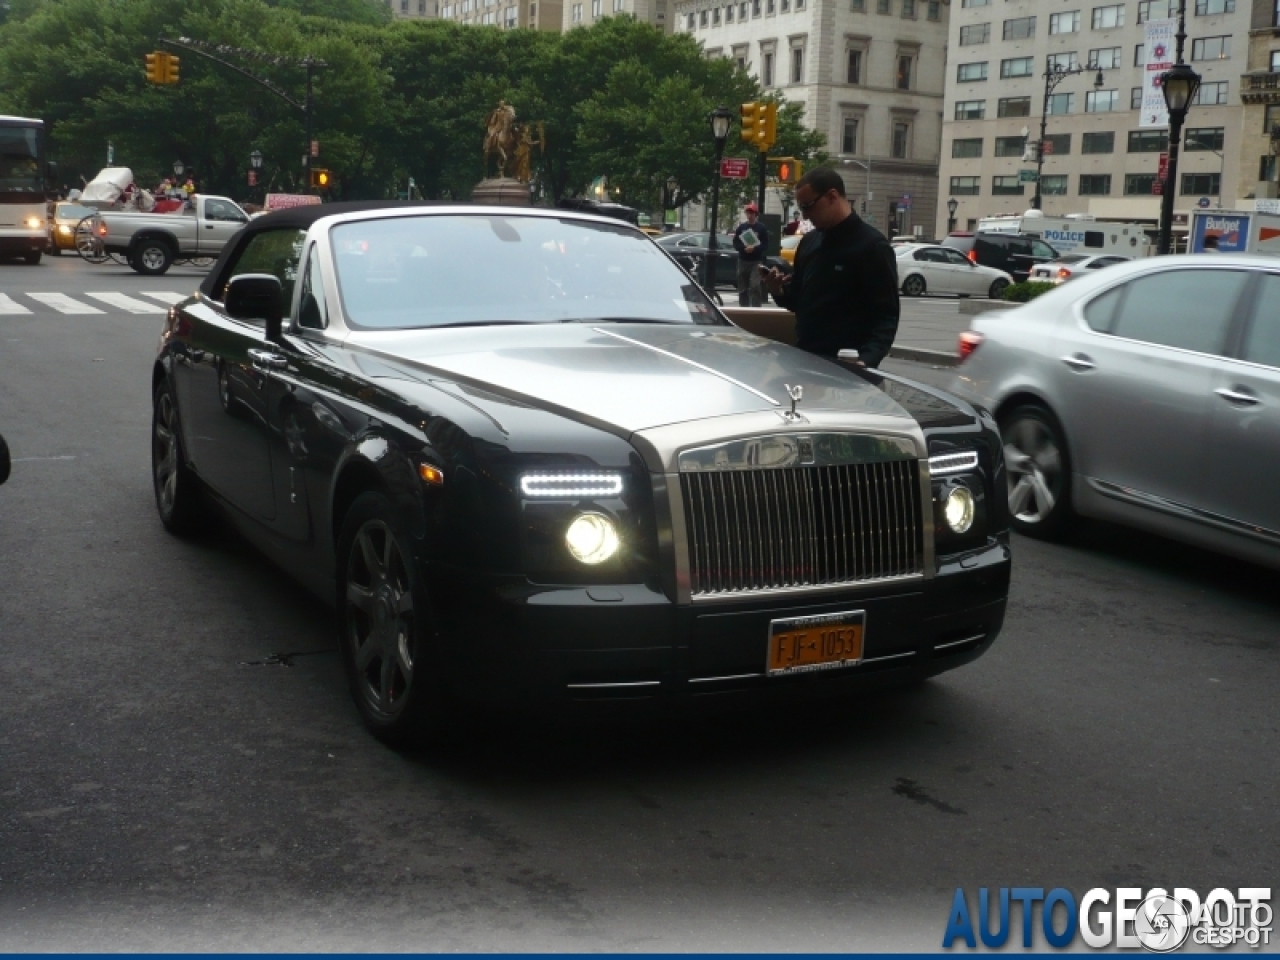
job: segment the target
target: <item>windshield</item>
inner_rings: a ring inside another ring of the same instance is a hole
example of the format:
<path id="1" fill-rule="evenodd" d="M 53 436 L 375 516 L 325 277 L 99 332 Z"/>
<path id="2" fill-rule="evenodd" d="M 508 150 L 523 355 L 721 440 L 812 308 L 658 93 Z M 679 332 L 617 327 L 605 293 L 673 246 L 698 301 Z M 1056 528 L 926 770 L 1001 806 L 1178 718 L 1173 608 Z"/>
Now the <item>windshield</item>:
<path id="1" fill-rule="evenodd" d="M 72 203 L 59 203 L 56 207 L 55 217 L 59 219 L 82 219 L 87 216 L 92 216 L 98 214 L 95 209 Z"/>
<path id="2" fill-rule="evenodd" d="M 43 198 L 44 187 L 40 161 L 40 141 L 41 131 L 35 127 L 0 126 L 0 194 L 10 201 Z"/>
<path id="3" fill-rule="evenodd" d="M 347 321 L 354 329 L 403 329 L 466 325 L 607 321 L 724 324 L 702 291 L 646 237 L 627 226 L 515 214 L 400 217 L 364 220 L 337 225 L 330 231 L 337 279 Z"/>

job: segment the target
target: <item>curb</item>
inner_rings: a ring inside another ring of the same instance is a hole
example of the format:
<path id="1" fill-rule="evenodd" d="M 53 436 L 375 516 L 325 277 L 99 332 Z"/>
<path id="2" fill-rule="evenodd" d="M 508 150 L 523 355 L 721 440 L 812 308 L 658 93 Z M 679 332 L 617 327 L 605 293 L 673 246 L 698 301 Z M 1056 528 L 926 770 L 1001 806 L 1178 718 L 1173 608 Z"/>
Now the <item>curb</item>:
<path id="1" fill-rule="evenodd" d="M 888 355 L 896 359 L 911 361 L 946 367 L 954 367 L 959 365 L 960 359 L 958 355 L 942 351 L 919 348 L 894 346 L 890 348 Z"/>

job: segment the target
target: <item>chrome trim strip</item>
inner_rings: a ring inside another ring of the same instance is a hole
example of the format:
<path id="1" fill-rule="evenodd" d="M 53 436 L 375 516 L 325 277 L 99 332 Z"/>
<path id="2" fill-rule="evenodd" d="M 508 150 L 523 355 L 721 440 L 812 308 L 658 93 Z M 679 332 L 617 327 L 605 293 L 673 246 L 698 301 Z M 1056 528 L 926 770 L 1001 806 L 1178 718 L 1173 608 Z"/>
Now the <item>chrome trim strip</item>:
<path id="1" fill-rule="evenodd" d="M 582 684 L 567 684 L 566 689 L 607 689 L 630 688 L 660 686 L 662 681 L 644 681 L 642 682 L 602 683 Z"/>
<path id="2" fill-rule="evenodd" d="M 696 362 L 679 355 L 605 329 L 593 327 L 594 332 L 615 338 L 696 368 L 741 388 L 761 398 L 776 407 L 782 407 L 781 403 L 758 390 L 715 369 Z"/>
<path id="3" fill-rule="evenodd" d="M 948 475 L 974 469 L 978 466 L 979 459 L 977 451 L 959 451 L 931 456 L 928 461 L 931 476 L 935 477 Z"/>
<path id="4" fill-rule="evenodd" d="M 859 662 L 862 664 L 883 662 L 893 660 L 913 657 L 917 655 L 917 651 L 908 651 L 903 653 L 888 655 L 872 658 L 865 658 Z"/>
<path id="5" fill-rule="evenodd" d="M 786 469 L 886 462 L 915 459 L 917 454 L 913 440 L 909 437 L 882 435 L 866 430 L 825 431 L 804 433 L 769 433 L 684 449 L 679 452 L 677 460 L 679 472 L 716 472 L 721 471 Z"/>
<path id="6" fill-rule="evenodd" d="M 986 638 L 987 634 L 984 632 L 959 640 L 953 641 L 943 644 L 936 645 L 932 648 L 935 652 L 966 644 L 980 641 Z"/>
<path id="7" fill-rule="evenodd" d="M 1120 501 L 1146 507 L 1175 516 L 1243 535 L 1257 541 L 1280 546 L 1280 531 L 1275 531 L 1230 518 L 1151 494 L 1093 478 L 1087 478 L 1089 485 L 1098 493 Z"/>
<path id="8" fill-rule="evenodd" d="M 758 678 L 763 678 L 767 674 L 759 673 L 744 674 L 701 678 L 689 678 L 688 683 L 692 684 L 697 683 L 724 682 L 735 680 Z"/>
<path id="9" fill-rule="evenodd" d="M 878 589 L 884 587 L 926 580 L 926 573 L 918 572 L 910 574 L 858 581 L 851 581 L 832 584 L 806 585 L 754 590 L 728 591 L 712 594 L 701 594 L 691 597 L 692 603 L 699 604 L 806 595 L 823 595 L 840 592 L 864 592 L 868 589 Z"/>

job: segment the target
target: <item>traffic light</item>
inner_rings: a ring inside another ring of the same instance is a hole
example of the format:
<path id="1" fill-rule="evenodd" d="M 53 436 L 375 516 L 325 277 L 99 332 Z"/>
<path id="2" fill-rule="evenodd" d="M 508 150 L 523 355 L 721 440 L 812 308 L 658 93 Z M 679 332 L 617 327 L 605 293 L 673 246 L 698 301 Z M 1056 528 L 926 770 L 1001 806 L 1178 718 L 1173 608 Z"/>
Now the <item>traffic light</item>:
<path id="1" fill-rule="evenodd" d="M 332 177 L 329 170 L 324 168 L 312 168 L 310 172 L 310 186 L 314 189 L 328 189 L 332 183 Z"/>
<path id="2" fill-rule="evenodd" d="M 802 176 L 802 163 L 793 157 L 768 158 L 769 170 L 769 179 L 780 185 L 794 185 Z"/>
<path id="3" fill-rule="evenodd" d="M 165 54 L 166 68 L 165 72 L 166 78 L 165 82 L 169 84 L 178 84 L 180 77 L 179 78 L 180 59 L 177 55 Z"/>
<path id="4" fill-rule="evenodd" d="M 166 82 L 164 61 L 166 54 L 159 52 L 153 52 L 145 55 L 145 62 L 146 78 L 148 82 L 161 84 Z"/>
<path id="5" fill-rule="evenodd" d="M 777 105 L 774 101 L 763 104 L 764 111 L 763 135 L 761 139 L 761 150 L 766 150 L 776 142 L 777 136 Z"/>
<path id="6" fill-rule="evenodd" d="M 765 127 L 764 104 L 756 102 L 742 104 L 740 108 L 741 128 L 740 135 L 743 142 L 760 150 L 759 141 Z"/>

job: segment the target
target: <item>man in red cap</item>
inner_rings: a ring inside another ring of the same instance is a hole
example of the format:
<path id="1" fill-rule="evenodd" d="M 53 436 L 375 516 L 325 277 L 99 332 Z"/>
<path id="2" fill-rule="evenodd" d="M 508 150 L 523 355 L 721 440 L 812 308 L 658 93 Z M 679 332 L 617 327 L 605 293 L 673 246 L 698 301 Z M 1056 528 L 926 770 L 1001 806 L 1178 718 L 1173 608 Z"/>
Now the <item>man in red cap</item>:
<path id="1" fill-rule="evenodd" d="M 767 233 L 764 224 L 758 221 L 758 207 L 752 202 L 745 207 L 746 220 L 734 228 L 733 245 L 739 256 L 737 271 L 737 286 L 740 306 L 760 307 L 765 297 L 763 278 L 759 268 L 764 263 L 767 246 Z"/>

